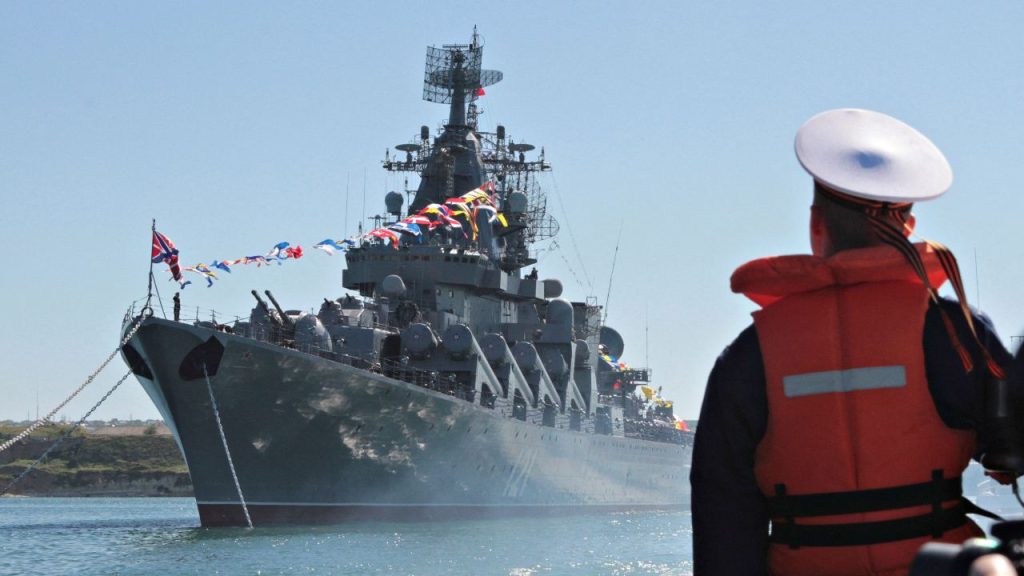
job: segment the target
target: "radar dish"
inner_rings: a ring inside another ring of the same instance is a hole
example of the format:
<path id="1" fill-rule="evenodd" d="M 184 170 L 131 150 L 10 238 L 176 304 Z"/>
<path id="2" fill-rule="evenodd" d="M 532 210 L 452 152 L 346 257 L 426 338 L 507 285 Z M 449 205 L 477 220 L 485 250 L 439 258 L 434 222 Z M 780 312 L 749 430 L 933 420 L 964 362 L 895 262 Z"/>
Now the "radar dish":
<path id="1" fill-rule="evenodd" d="M 532 211 L 528 215 L 528 236 L 532 242 L 554 238 L 560 230 L 560 226 L 556 219 L 549 215 L 542 213 L 536 213 Z"/>
<path id="2" fill-rule="evenodd" d="M 499 82 L 503 79 L 503 74 L 501 71 L 493 70 L 480 70 L 480 81 L 478 87 L 490 86 Z"/>
<path id="3" fill-rule="evenodd" d="M 510 151 L 515 152 L 525 152 L 530 151 L 535 149 L 535 146 L 530 144 L 524 143 L 518 143 L 516 144 L 510 144 L 508 147 Z"/>
<path id="4" fill-rule="evenodd" d="M 404 144 L 400 144 L 394 147 L 398 150 L 405 152 L 415 152 L 419 151 L 422 147 L 421 145 L 412 143 L 408 143 Z"/>
<path id="5" fill-rule="evenodd" d="M 424 83 L 423 100 L 439 103 L 451 103 L 453 94 L 458 93 L 471 101 L 476 100 L 478 89 L 499 82 L 503 76 L 500 71 L 481 69 L 482 53 L 483 46 L 475 43 L 467 45 L 445 45 L 439 48 L 430 46 L 427 50 Z"/>

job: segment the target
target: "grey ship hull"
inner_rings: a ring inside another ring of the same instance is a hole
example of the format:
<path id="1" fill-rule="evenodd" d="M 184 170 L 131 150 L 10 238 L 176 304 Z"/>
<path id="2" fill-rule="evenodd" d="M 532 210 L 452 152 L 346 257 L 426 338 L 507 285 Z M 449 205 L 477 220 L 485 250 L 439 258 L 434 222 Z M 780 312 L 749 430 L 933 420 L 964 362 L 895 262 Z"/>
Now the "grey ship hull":
<path id="1" fill-rule="evenodd" d="M 209 526 L 246 524 L 217 426 L 204 377 L 183 379 L 180 367 L 187 354 L 212 337 L 225 346 L 222 359 L 210 380 L 241 489 L 254 524 L 333 522 L 354 519 L 436 519 L 622 510 L 687 508 L 690 447 L 617 436 L 574 431 L 511 418 L 507 402 L 490 409 L 429 389 L 299 351 L 186 324 L 149 317 L 129 343 L 144 360 L 149 373 L 136 375 L 174 434 L 190 471 L 202 525 Z"/>

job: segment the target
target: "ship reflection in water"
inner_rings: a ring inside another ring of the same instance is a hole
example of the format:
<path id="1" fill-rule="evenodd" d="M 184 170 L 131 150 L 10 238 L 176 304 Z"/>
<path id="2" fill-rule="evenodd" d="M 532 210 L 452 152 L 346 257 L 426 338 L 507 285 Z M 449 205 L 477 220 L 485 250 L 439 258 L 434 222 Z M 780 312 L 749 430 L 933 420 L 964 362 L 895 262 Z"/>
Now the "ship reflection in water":
<path id="1" fill-rule="evenodd" d="M 203 526 L 245 525 L 248 511 L 255 525 L 366 520 L 448 519 L 687 508 L 691 434 L 650 384 L 650 370 L 631 368 L 620 361 L 625 345 L 619 333 L 602 322 L 601 308 L 594 303 L 564 300 L 560 281 L 538 277 L 530 247 L 559 231 L 535 177 L 551 168 L 533 145 L 513 141 L 500 124 L 494 133 L 480 131 L 475 100 L 483 87 L 501 80 L 501 72 L 481 69 L 482 49 L 475 34 L 471 44 L 428 48 L 424 99 L 449 105 L 449 120 L 434 138 L 427 128 L 383 162 L 386 170 L 418 174 L 419 184 L 406 211 L 402 193 L 389 192 L 378 228 L 350 241 L 342 285 L 351 292 L 336 300 L 325 299 L 317 314 L 283 309 L 271 293 L 252 291 L 257 303 L 248 319 L 229 326 L 206 321 L 176 322 L 133 309 L 125 315 L 124 334 L 141 322 L 123 355 L 172 431 L 188 464 Z"/>

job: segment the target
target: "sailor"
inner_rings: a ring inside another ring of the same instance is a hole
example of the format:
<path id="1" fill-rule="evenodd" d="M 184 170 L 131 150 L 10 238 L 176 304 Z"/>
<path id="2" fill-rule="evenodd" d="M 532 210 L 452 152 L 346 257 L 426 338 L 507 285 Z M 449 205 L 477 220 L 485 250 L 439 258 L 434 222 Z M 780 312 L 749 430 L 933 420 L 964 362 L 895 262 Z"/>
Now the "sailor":
<path id="1" fill-rule="evenodd" d="M 891 116 L 866 110 L 846 109 L 827 111 L 808 120 L 796 135 L 796 156 L 815 182 L 810 219 L 811 254 L 758 259 L 739 268 L 732 276 L 732 288 L 761 306 L 752 323 L 719 357 L 708 381 L 697 433 L 691 472 L 695 575 L 754 574 L 905 574 L 917 550 L 929 540 L 959 543 L 982 532 L 966 517 L 960 477 L 971 457 L 983 453 L 985 438 L 977 435 L 983 415 L 983 380 L 999 375 L 1010 359 L 986 318 L 967 309 L 953 258 L 941 244 L 912 244 L 907 238 L 914 226 L 911 204 L 941 196 L 952 184 L 952 171 L 944 156 L 923 134 Z M 960 301 L 937 296 L 936 291 L 948 278 L 960 294 Z"/>
<path id="2" fill-rule="evenodd" d="M 173 297 L 173 317 L 175 322 L 180 321 L 180 312 L 181 306 L 180 297 L 180 293 L 176 292 Z"/>

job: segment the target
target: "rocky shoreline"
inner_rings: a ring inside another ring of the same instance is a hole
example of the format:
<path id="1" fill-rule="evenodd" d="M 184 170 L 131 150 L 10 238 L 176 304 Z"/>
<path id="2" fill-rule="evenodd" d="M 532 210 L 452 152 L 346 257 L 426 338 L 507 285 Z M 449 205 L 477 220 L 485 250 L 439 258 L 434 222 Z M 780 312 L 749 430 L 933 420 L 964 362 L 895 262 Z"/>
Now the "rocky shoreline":
<path id="1" fill-rule="evenodd" d="M 192 496 L 192 486 L 187 469 L 176 444 L 171 436 L 157 433 L 151 428 L 144 433 L 134 434 L 91 433 L 78 429 L 41 463 L 9 490 L 8 496 L 98 497 Z M 0 454 L 0 491 L 44 453 L 70 427 L 51 425 L 42 428 Z M 15 428 L 3 427 L 0 431 L 0 442 L 6 441 L 21 431 Z"/>

